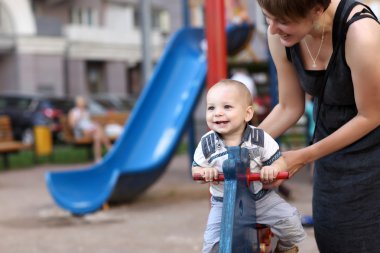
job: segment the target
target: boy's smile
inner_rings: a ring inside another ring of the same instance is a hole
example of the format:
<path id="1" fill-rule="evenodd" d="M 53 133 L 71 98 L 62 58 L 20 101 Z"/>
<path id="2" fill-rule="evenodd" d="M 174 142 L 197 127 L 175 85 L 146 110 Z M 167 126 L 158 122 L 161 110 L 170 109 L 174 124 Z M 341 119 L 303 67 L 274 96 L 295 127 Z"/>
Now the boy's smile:
<path id="1" fill-rule="evenodd" d="M 207 96 L 207 106 L 206 119 L 209 128 L 222 135 L 223 138 L 233 138 L 240 141 L 243 132 L 247 122 L 251 119 L 252 115 L 249 113 L 253 111 L 250 106 L 244 98 L 238 88 L 231 85 L 219 85 L 211 88 Z"/>
<path id="2" fill-rule="evenodd" d="M 221 121 L 221 120 L 217 121 L 214 121 L 214 130 L 217 132 L 222 133 L 228 131 L 228 129 L 230 121 L 226 120 Z"/>
<path id="3" fill-rule="evenodd" d="M 215 123 L 218 125 L 222 125 L 222 126 L 228 123 L 230 121 L 216 121 Z"/>

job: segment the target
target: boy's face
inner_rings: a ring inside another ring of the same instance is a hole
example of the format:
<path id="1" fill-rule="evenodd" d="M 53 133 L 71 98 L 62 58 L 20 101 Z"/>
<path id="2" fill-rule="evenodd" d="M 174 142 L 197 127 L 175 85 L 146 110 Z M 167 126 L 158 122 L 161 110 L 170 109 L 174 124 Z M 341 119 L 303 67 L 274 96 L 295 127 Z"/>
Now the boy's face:
<path id="1" fill-rule="evenodd" d="M 226 85 L 218 85 L 220 86 L 215 86 L 210 89 L 207 95 L 207 106 L 206 119 L 208 127 L 224 137 L 231 135 L 235 135 L 240 138 L 245 128 L 246 122 L 250 121 L 253 115 L 253 110 L 251 105 L 247 103 L 242 92 L 239 92 L 239 89 L 235 87 Z"/>

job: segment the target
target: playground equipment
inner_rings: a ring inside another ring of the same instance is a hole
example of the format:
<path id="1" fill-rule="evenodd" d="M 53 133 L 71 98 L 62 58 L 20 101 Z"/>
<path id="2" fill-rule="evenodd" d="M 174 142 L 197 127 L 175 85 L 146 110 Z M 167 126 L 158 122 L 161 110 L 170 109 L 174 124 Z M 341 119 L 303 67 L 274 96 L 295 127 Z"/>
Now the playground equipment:
<path id="1" fill-rule="evenodd" d="M 252 39 L 254 30 L 254 26 L 253 24 L 245 22 L 238 25 L 231 25 L 231 24 L 227 26 L 227 32 L 228 36 L 227 41 L 227 54 L 231 56 L 235 55 L 245 48 L 246 48 L 248 43 L 250 43 L 251 39 Z"/>
<path id="2" fill-rule="evenodd" d="M 48 189 L 58 205 L 74 214 L 79 215 L 93 212 L 101 208 L 104 202 L 120 202 L 131 201 L 148 188 L 163 172 L 178 144 L 202 89 L 206 71 L 206 58 L 200 46 L 201 42 L 204 38 L 203 29 L 185 28 L 176 33 L 169 42 L 149 81 L 143 91 L 136 105 L 122 134 L 114 145 L 113 149 L 105 156 L 102 162 L 91 167 L 80 170 L 70 171 L 47 172 L 45 176 Z"/>
<path id="3" fill-rule="evenodd" d="M 253 197 L 253 191 L 249 188 L 254 186 L 250 182 L 260 180 L 260 173 L 250 173 L 249 168 L 249 153 L 247 149 L 235 146 L 227 148 L 228 155 L 228 159 L 223 162 L 223 174 L 219 174 L 217 181 L 224 181 L 224 190 L 221 232 L 219 246 L 219 253 L 243 252 L 246 253 L 256 253 L 265 252 L 265 247 L 270 245 L 260 245 L 259 235 L 257 231 L 258 226 L 263 227 L 263 224 L 256 224 L 255 201 Z M 277 179 L 287 179 L 290 175 L 286 172 L 282 172 L 278 174 Z M 194 175 L 194 180 L 203 180 L 202 175 Z"/>
<path id="4" fill-rule="evenodd" d="M 106 202 L 124 202 L 131 201 L 142 193 L 159 178 L 164 171 L 183 133 L 201 92 L 206 74 L 207 64 L 205 53 L 201 48 L 201 43 L 204 38 L 203 29 L 195 28 L 183 28 L 175 34 L 169 42 L 148 83 L 145 87 L 136 105 L 122 134 L 114 145 L 113 149 L 106 155 L 102 162 L 91 167 L 73 171 L 47 172 L 45 176 L 48 189 L 56 203 L 61 207 L 78 216 L 97 211 Z M 241 38 L 233 44 L 246 43 Z"/>

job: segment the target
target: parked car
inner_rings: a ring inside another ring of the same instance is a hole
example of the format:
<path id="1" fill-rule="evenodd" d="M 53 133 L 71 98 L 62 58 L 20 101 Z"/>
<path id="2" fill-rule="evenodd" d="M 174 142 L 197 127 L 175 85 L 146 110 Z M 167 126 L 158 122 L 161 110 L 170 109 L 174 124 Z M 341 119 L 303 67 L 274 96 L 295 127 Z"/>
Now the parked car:
<path id="1" fill-rule="evenodd" d="M 0 95 L 0 115 L 7 115 L 10 117 L 15 140 L 20 140 L 26 143 L 33 143 L 34 140 L 33 131 L 34 126 L 40 124 L 47 125 L 52 132 L 54 140 L 60 139 L 60 133 L 62 128 L 60 124 L 60 117 L 69 111 L 74 105 L 72 100 L 64 98 L 34 95 L 22 95 L 18 94 L 4 95 Z"/>
<path id="2" fill-rule="evenodd" d="M 131 111 L 136 101 L 136 99 L 129 96 L 125 96 L 110 94 L 95 94 L 90 97 L 90 100 L 92 100 L 99 104 L 105 108 L 109 111 L 118 111 L 120 112 Z"/>

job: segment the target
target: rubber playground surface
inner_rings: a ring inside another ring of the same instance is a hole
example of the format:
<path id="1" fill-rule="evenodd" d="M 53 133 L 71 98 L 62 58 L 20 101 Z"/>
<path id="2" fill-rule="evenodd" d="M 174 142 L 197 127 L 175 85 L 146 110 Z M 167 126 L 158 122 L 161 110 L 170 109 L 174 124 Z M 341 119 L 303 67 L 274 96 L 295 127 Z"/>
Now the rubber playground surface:
<path id="1" fill-rule="evenodd" d="M 0 253 L 7 253 L 65 253 L 69 252 L 76 253 L 120 253 L 124 252 L 149 253 L 195 253 L 201 250 L 203 232 L 209 208 L 209 197 L 207 185 L 201 185 L 192 181 L 190 177 L 188 156 L 182 155 L 173 158 L 168 168 L 161 178 L 144 194 L 139 199 L 132 203 L 116 206 L 82 217 L 75 217 L 56 206 L 46 188 L 44 177 L 45 171 L 74 169 L 86 167 L 82 165 L 54 167 L 47 165 L 15 171 L 0 171 Z M 312 184 L 306 168 L 285 184 L 292 190 L 292 198 L 290 202 L 297 207 L 302 214 L 309 215 L 311 211 Z M 304 228 L 309 236 L 300 246 L 300 253 L 313 253 L 318 252 L 314 239 L 312 228 Z"/>

